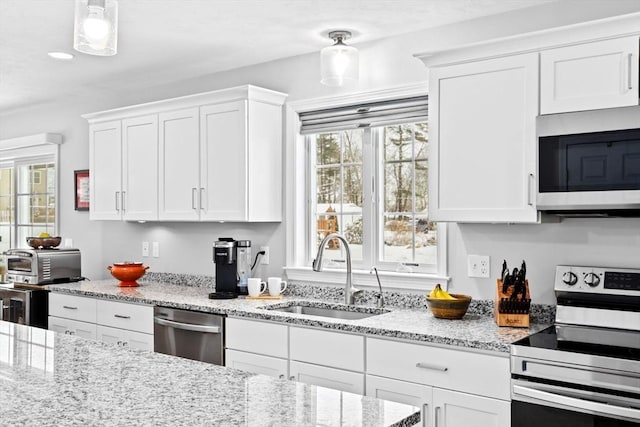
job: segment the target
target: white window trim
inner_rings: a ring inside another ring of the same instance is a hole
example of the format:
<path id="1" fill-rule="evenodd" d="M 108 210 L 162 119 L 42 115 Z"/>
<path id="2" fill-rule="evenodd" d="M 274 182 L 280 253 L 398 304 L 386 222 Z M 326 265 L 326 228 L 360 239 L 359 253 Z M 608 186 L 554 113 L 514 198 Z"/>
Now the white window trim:
<path id="1" fill-rule="evenodd" d="M 306 259 L 306 244 L 308 224 L 306 212 L 310 202 L 307 194 L 306 161 L 308 148 L 304 142 L 305 137 L 299 134 L 300 127 L 299 112 L 307 111 L 366 102 L 373 102 L 427 94 L 426 82 L 367 92 L 297 101 L 286 103 L 286 144 L 285 151 L 286 159 L 285 202 L 286 265 L 285 269 L 288 279 L 306 283 L 345 284 L 345 271 L 328 269 L 322 272 L 314 272 Z M 438 237 L 437 274 L 384 272 L 380 271 L 382 285 L 386 289 L 413 290 L 424 291 L 432 288 L 437 282 L 446 286 L 450 278 L 447 274 L 447 233 L 445 224 L 438 224 Z M 353 283 L 363 287 L 377 287 L 376 277 L 366 270 L 353 270 Z"/>

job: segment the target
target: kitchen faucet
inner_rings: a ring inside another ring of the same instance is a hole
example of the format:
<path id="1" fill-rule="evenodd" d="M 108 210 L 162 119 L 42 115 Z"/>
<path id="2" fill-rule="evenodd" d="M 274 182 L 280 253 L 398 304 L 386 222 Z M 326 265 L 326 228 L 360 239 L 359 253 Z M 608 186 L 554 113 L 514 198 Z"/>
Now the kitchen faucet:
<path id="1" fill-rule="evenodd" d="M 312 265 L 314 271 L 321 272 L 323 268 L 322 259 L 324 249 L 328 242 L 335 238 L 341 240 L 344 244 L 346 256 L 347 268 L 345 288 L 345 304 L 352 305 L 354 304 L 354 299 L 355 295 L 363 291 L 357 289 L 352 286 L 352 269 L 350 248 L 345 237 L 337 233 L 331 233 L 323 239 L 319 246 L 317 255 Z"/>

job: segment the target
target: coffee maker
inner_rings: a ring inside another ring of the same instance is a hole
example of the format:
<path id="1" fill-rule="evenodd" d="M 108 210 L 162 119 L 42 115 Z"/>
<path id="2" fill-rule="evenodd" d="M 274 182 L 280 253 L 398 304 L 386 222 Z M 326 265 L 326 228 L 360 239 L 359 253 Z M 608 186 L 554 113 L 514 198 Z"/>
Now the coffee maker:
<path id="1" fill-rule="evenodd" d="M 220 238 L 214 244 L 213 259 L 216 268 L 215 281 L 215 286 L 216 292 L 209 295 L 210 298 L 215 299 L 236 298 L 238 294 L 237 249 L 237 242 L 232 238 Z"/>

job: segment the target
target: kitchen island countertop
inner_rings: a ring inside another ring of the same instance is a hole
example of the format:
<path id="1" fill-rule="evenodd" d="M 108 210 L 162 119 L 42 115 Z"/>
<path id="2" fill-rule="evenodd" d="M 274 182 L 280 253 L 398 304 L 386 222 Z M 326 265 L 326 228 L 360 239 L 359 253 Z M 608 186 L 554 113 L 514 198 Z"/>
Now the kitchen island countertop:
<path id="1" fill-rule="evenodd" d="M 151 352 L 133 350 L 26 326 L 0 321 L 0 418 L 3 426 L 114 426 L 118 425 L 227 426 L 411 426 L 420 421 L 419 409 L 410 406 L 304 384 Z"/>
<path id="2" fill-rule="evenodd" d="M 281 305 L 303 300 L 310 301 L 303 298 L 285 297 L 280 300 L 251 300 L 244 298 L 225 300 L 212 300 L 207 297 L 213 289 L 156 282 L 141 282 L 139 287 L 124 288 L 118 287 L 116 280 L 99 280 L 51 285 L 47 287 L 55 292 L 96 297 L 136 303 L 150 304 L 181 309 L 200 311 L 239 317 L 262 319 L 296 325 L 302 325 L 413 341 L 462 347 L 466 349 L 496 352 L 508 357 L 511 343 L 548 326 L 547 324 L 533 324 L 528 328 L 498 327 L 491 316 L 469 313 L 459 320 L 436 319 L 427 309 L 407 309 L 395 307 L 388 307 L 389 312 L 359 320 L 349 320 L 319 317 L 269 310 L 268 306 Z M 328 304 L 343 305 L 338 303 Z"/>

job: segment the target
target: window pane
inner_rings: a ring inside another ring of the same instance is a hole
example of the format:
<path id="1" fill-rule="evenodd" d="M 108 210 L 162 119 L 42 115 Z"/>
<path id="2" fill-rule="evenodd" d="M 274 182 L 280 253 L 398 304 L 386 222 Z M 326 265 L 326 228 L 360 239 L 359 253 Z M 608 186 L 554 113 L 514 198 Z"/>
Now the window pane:
<path id="1" fill-rule="evenodd" d="M 414 128 L 415 134 L 415 158 L 418 160 L 423 159 L 427 159 L 428 155 L 428 143 L 427 122 L 423 123 L 417 123 Z"/>
<path id="2" fill-rule="evenodd" d="M 413 262 L 413 240 L 414 236 L 412 224 L 412 217 L 405 215 L 385 215 L 384 220 L 383 239 L 384 237 L 383 256 L 383 260 L 393 262 Z"/>
<path id="3" fill-rule="evenodd" d="M 418 213 L 426 213 L 428 208 L 428 170 L 426 161 L 415 161 L 415 211 Z"/>
<path id="4" fill-rule="evenodd" d="M 361 261 L 363 258 L 363 245 L 364 241 L 363 226 L 363 218 L 361 214 L 362 210 L 351 212 L 345 212 L 342 216 L 343 229 L 342 233 L 350 244 L 351 256 L 353 261 Z"/>
<path id="5" fill-rule="evenodd" d="M 340 167 L 330 167 L 326 168 L 317 169 L 316 178 L 316 201 L 318 205 L 322 204 L 337 203 L 341 200 L 340 183 Z"/>
<path id="6" fill-rule="evenodd" d="M 409 124 L 404 124 L 402 125 L 388 126 L 384 128 L 384 152 L 386 161 L 413 159 L 413 125 Z"/>
<path id="7" fill-rule="evenodd" d="M 316 136 L 316 154 L 317 164 L 321 165 L 334 164 L 340 163 L 341 140 L 340 133 L 330 133 L 326 134 L 320 134 Z"/>
<path id="8" fill-rule="evenodd" d="M 343 141 L 343 163 L 362 163 L 362 145 L 363 131 L 361 130 L 342 131 Z"/>
<path id="9" fill-rule="evenodd" d="M 385 167 L 384 196 L 384 203 L 385 211 L 390 212 L 411 212 L 413 208 L 412 193 L 413 195 L 413 165 L 409 162 L 402 162 L 400 163 L 388 163 Z"/>
<path id="10" fill-rule="evenodd" d="M 361 166 L 349 166 L 344 168 L 344 184 L 343 203 L 349 205 L 360 207 L 362 207 L 363 198 L 362 177 L 362 170 Z"/>

